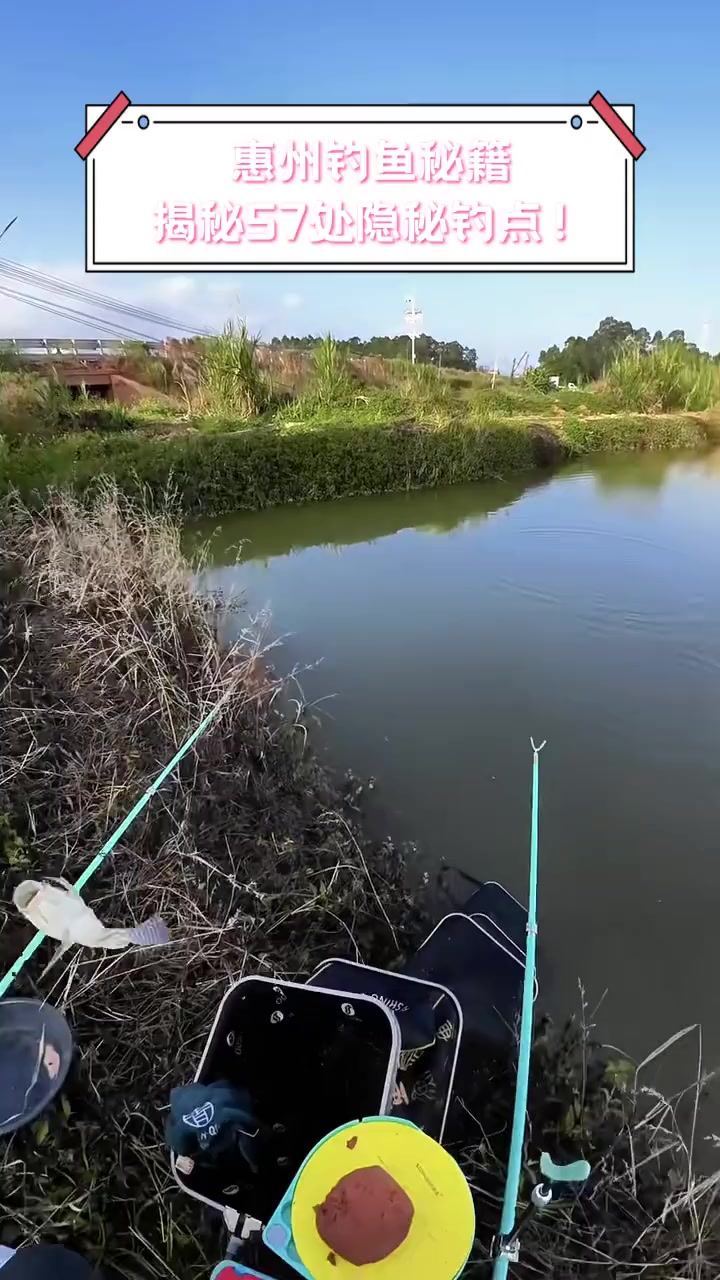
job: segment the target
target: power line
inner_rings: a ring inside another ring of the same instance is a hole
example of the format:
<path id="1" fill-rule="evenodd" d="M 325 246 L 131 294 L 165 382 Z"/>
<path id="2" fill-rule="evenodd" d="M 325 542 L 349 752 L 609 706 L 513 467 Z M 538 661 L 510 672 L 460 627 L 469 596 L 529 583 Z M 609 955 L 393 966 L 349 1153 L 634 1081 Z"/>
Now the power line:
<path id="1" fill-rule="evenodd" d="M 103 330 L 109 334 L 117 336 L 117 330 L 126 328 L 117 324 L 113 329 L 108 321 L 94 316 L 86 312 L 79 311 L 53 302 L 47 299 L 41 299 L 25 293 L 0 286 L 0 294 L 19 301 L 33 308 L 67 319 L 80 321 L 85 325 L 89 325 Z M 144 333 L 126 329 L 127 335 L 136 340 L 155 342 L 157 340 Z"/>
<path id="2" fill-rule="evenodd" d="M 111 310 L 149 323 L 196 332 L 190 326 L 184 325 L 158 313 L 124 303 L 104 295 L 99 294 L 46 273 L 40 272 L 9 260 L 0 259 L 0 273 L 5 276 L 20 283 L 29 284 L 47 291 L 63 294 L 78 300 L 92 303 L 104 310 Z"/>
<path id="3" fill-rule="evenodd" d="M 108 322 L 83 311 L 79 311 L 62 305 L 57 305 L 46 299 L 41 299 L 29 294 L 14 290 L 0 285 L 0 294 L 19 301 L 31 307 L 66 319 L 77 320 L 86 325 L 101 329 L 112 335 L 117 335 L 117 330 L 123 330 L 127 336 L 136 340 L 155 342 L 157 340 L 148 334 L 129 329 L 122 325 L 116 325 L 113 329 Z"/>
<path id="4" fill-rule="evenodd" d="M 0 259 L 0 274 L 19 283 L 28 284 L 52 293 L 59 293 L 75 299 L 93 304 L 101 309 L 117 312 L 141 321 L 183 331 L 194 335 L 198 333 L 208 335 L 210 331 L 203 327 L 194 328 L 163 315 L 146 309 L 137 307 L 106 295 L 100 294 L 50 274 L 26 267 L 12 260 Z"/>

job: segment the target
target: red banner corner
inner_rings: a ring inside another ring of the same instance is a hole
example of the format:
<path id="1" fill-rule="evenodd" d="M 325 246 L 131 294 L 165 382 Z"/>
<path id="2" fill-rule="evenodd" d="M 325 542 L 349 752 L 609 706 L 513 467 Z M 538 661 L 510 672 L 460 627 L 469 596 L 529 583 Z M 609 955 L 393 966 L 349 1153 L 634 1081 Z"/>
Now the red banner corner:
<path id="1" fill-rule="evenodd" d="M 82 160 L 86 160 L 90 154 L 131 103 L 125 92 L 120 92 L 102 114 L 88 132 L 84 136 L 74 149 Z"/>
<path id="2" fill-rule="evenodd" d="M 601 93 L 597 91 L 589 101 L 589 104 L 635 160 L 637 161 L 646 149 L 620 116 Z"/>

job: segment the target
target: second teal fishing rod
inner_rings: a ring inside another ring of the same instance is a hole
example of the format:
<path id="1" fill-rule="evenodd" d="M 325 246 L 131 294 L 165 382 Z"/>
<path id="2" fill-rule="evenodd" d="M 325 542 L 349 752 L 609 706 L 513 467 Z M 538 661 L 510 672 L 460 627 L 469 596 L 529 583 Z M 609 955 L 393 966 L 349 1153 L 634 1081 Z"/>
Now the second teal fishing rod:
<path id="1" fill-rule="evenodd" d="M 516 1086 L 511 1139 L 500 1229 L 500 1248 L 493 1267 L 493 1280 L 503 1280 L 507 1277 L 510 1258 L 509 1251 L 503 1251 L 503 1242 L 512 1239 L 515 1227 L 522 1168 L 522 1160 L 525 1137 L 527 1104 L 533 1034 L 534 990 L 536 966 L 539 802 L 539 753 L 546 744 L 542 743 L 537 748 L 531 738 L 533 753 L 530 862 L 526 949 Z"/>

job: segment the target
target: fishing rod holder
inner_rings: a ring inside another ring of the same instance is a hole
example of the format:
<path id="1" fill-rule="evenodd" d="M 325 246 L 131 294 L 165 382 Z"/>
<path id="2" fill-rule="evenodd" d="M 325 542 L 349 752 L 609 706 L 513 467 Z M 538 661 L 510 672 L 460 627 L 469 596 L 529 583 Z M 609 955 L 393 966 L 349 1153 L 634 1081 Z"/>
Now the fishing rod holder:
<path id="1" fill-rule="evenodd" d="M 519 1240 L 524 1229 L 537 1213 L 547 1208 L 553 1199 L 553 1193 L 552 1186 L 539 1182 L 532 1190 L 530 1202 L 518 1221 L 511 1235 L 507 1237 L 499 1237 L 496 1245 L 495 1256 L 507 1258 L 508 1262 L 517 1263 L 519 1259 Z"/>
<path id="2" fill-rule="evenodd" d="M 509 1262 L 516 1263 L 519 1259 L 519 1238 L 531 1220 L 540 1212 L 548 1208 L 554 1197 L 554 1184 L 573 1186 L 579 1189 L 587 1180 L 591 1172 L 589 1163 L 584 1160 L 578 1160 L 568 1165 L 557 1165 L 547 1153 L 543 1152 L 540 1159 L 540 1171 L 545 1181 L 538 1183 L 533 1187 L 530 1198 L 530 1202 L 516 1223 L 511 1234 L 497 1237 L 494 1248 L 494 1258 L 505 1258 Z"/>

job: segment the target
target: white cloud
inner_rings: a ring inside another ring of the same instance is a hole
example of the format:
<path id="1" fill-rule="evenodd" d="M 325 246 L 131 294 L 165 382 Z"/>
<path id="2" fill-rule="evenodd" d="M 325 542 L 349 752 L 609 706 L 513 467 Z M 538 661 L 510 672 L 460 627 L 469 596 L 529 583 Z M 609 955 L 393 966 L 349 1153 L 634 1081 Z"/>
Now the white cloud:
<path id="1" fill-rule="evenodd" d="M 166 296 L 173 298 L 185 295 L 194 291 L 196 286 L 194 278 L 189 276 L 173 276 L 165 277 L 159 276 L 156 292 L 161 296 Z"/>
<path id="2" fill-rule="evenodd" d="M 235 281 L 220 277 L 209 277 L 205 286 L 209 294 L 221 295 L 238 294 L 238 287 Z"/>
<path id="3" fill-rule="evenodd" d="M 283 295 L 282 300 L 282 305 L 287 309 L 296 309 L 302 306 L 304 300 L 302 296 L 296 293 L 291 292 Z"/>

